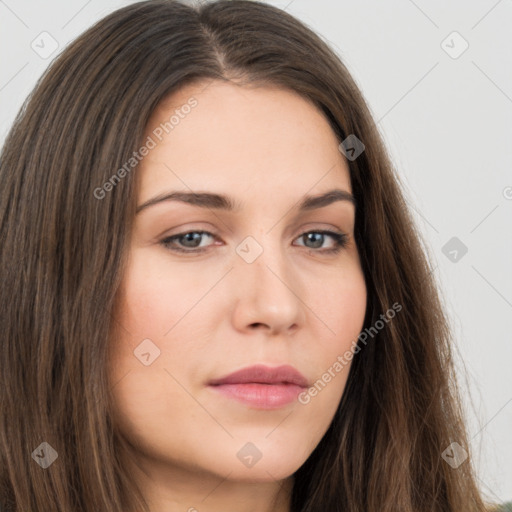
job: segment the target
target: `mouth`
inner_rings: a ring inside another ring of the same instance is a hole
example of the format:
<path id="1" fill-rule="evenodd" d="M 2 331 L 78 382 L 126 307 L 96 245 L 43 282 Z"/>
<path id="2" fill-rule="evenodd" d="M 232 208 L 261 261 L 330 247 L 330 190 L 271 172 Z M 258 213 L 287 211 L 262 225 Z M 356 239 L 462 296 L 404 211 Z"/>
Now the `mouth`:
<path id="1" fill-rule="evenodd" d="M 256 365 L 235 372 L 223 377 L 209 382 L 209 387 L 223 396 L 243 403 L 253 408 L 262 409 L 275 409 L 283 407 L 295 401 L 300 393 L 308 387 L 308 381 L 300 372 L 290 365 L 284 365 L 277 367 L 268 367 L 264 365 Z"/>

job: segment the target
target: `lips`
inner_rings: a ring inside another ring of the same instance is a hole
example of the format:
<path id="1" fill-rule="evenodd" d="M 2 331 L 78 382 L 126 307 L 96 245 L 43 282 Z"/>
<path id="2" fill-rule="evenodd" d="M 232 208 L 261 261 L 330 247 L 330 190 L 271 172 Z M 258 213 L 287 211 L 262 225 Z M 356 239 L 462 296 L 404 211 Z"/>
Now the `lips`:
<path id="1" fill-rule="evenodd" d="M 282 407 L 294 401 L 299 393 L 308 387 L 308 381 L 300 372 L 290 365 L 284 365 L 277 367 L 270 367 L 263 365 L 256 365 L 235 372 L 221 378 L 213 380 L 208 384 L 210 388 L 228 398 L 236 400 L 257 409 L 273 409 Z"/>

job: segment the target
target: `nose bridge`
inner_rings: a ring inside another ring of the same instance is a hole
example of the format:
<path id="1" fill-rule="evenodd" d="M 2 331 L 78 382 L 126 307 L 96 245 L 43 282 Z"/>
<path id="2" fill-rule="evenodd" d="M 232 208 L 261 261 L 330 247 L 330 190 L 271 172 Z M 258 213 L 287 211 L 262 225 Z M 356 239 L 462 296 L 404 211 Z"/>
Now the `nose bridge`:
<path id="1" fill-rule="evenodd" d="M 250 275 L 255 285 L 262 284 L 266 286 L 280 283 L 281 286 L 285 286 L 276 276 L 275 274 L 279 275 L 283 281 L 290 270 L 286 262 L 286 255 L 280 242 L 274 237 L 265 235 L 262 230 L 258 235 L 258 239 L 251 235 L 247 236 L 238 246 L 236 250 L 239 257 L 237 264 L 241 273 Z"/>
<path id="2" fill-rule="evenodd" d="M 274 331 L 286 329 L 301 323 L 302 313 L 302 305 L 295 290 L 300 282 L 293 274 L 293 268 L 287 261 L 287 255 L 278 238 L 260 234 L 261 241 L 252 236 L 246 237 L 237 248 L 237 257 L 235 277 L 237 285 L 237 303 L 236 308 L 238 320 L 246 326 L 250 324 L 264 324 Z"/>

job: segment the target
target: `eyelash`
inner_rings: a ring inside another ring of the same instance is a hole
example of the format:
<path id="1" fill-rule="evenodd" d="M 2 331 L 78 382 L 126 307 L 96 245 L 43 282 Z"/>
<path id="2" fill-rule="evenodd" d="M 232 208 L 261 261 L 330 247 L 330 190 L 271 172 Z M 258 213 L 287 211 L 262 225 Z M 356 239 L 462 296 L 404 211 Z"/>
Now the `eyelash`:
<path id="1" fill-rule="evenodd" d="M 313 233 L 330 236 L 334 240 L 335 244 L 334 248 L 326 249 L 305 248 L 311 251 L 326 254 L 337 254 L 348 245 L 348 235 L 345 234 L 327 230 L 313 230 L 302 233 L 298 238 L 304 237 L 306 235 Z M 207 231 L 201 230 L 192 230 L 167 237 L 160 242 L 166 249 L 176 252 L 183 253 L 201 253 L 207 251 L 209 246 L 205 248 L 190 248 L 186 249 L 177 247 L 176 245 L 172 246 L 172 242 L 192 233 L 204 235 L 209 235 L 216 239 L 215 235 Z"/>

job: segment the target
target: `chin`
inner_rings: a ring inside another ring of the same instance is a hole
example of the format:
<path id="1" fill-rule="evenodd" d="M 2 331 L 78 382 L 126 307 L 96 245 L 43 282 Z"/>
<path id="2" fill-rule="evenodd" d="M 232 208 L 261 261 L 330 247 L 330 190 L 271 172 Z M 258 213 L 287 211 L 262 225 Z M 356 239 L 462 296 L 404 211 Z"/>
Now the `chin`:
<path id="1" fill-rule="evenodd" d="M 261 441 L 236 443 L 235 458 L 223 457 L 223 466 L 226 465 L 224 474 L 231 472 L 230 479 L 249 482 L 272 482 L 285 479 L 294 474 L 304 463 L 310 454 L 310 450 L 304 452 L 304 445 L 308 444 L 307 440 L 299 446 L 281 441 L 273 443 L 263 439 Z"/>

